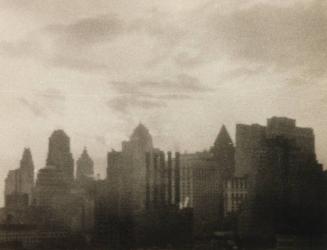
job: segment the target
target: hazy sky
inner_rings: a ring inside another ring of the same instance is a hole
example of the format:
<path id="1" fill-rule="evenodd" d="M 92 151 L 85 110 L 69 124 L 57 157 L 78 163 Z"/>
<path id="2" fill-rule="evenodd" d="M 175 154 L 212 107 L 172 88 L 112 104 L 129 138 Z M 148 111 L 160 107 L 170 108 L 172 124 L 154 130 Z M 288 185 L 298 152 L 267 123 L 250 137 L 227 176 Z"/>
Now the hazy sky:
<path id="1" fill-rule="evenodd" d="M 96 160 L 96 171 L 103 174 L 106 167 L 106 152 L 112 148 L 120 150 L 120 142 L 128 137 L 140 120 L 149 128 L 154 138 L 155 145 L 164 149 L 195 151 L 210 147 L 224 122 L 233 138 L 236 123 L 256 123 L 265 124 L 267 118 L 273 116 L 288 116 L 296 119 L 299 126 L 314 127 L 319 161 L 327 164 L 327 137 L 326 131 L 327 103 L 327 6 L 324 1 L 269 0 L 265 1 L 227 0 L 212 1 L 198 0 L 68 0 L 0 0 L 0 130 L 0 185 L 2 194 L 4 178 L 8 170 L 18 167 L 24 146 L 31 148 L 36 168 L 44 168 L 48 139 L 54 129 L 63 128 L 71 138 L 71 144 L 75 160 L 86 145 L 91 155 Z"/>

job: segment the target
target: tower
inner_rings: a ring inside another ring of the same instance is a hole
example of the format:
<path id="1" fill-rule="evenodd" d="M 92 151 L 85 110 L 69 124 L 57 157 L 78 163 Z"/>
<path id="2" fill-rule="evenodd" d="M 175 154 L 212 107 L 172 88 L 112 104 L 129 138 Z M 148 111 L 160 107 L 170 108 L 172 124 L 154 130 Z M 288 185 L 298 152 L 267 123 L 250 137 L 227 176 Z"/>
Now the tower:
<path id="1" fill-rule="evenodd" d="M 146 153 L 152 153 L 154 149 L 151 135 L 148 130 L 144 125 L 140 123 L 134 130 L 130 137 L 130 141 L 123 142 L 122 151 L 122 156 L 123 172 L 126 194 L 130 195 L 132 192 L 131 201 L 130 205 L 133 211 L 141 211 L 145 209 L 146 201 L 145 188 L 146 190 Z"/>
<path id="2" fill-rule="evenodd" d="M 21 184 L 21 192 L 26 194 L 28 195 L 29 203 L 31 203 L 32 193 L 33 188 L 34 184 L 34 165 L 31 152 L 29 148 L 25 148 L 23 154 L 22 158 L 20 162 L 20 166 Z"/>
<path id="3" fill-rule="evenodd" d="M 212 150 L 213 156 L 218 165 L 222 172 L 223 178 L 229 178 L 233 175 L 234 171 L 234 159 L 235 149 L 233 143 L 229 134 L 224 124 L 221 128 L 219 133 L 214 143 L 214 145 L 211 150 Z"/>
<path id="4" fill-rule="evenodd" d="M 85 147 L 79 159 L 77 160 L 76 165 L 77 170 L 76 171 L 76 176 L 77 180 L 82 182 L 89 179 L 93 179 L 94 171 L 94 163 L 90 156 L 89 155 L 86 148 Z"/>
<path id="5" fill-rule="evenodd" d="M 5 181 L 5 197 L 12 195 L 23 195 L 27 197 L 29 205 L 32 199 L 32 194 L 34 182 L 34 165 L 31 152 L 29 148 L 25 148 L 23 152 L 22 158 L 20 162 L 20 168 L 13 170 L 9 171 L 7 177 Z"/>
<path id="6" fill-rule="evenodd" d="M 49 145 L 47 161 L 47 166 L 55 166 L 56 169 L 60 170 L 63 174 L 63 178 L 67 184 L 72 184 L 74 177 L 74 162 L 70 148 L 70 139 L 63 130 L 55 130 L 52 134 L 49 139 Z"/>

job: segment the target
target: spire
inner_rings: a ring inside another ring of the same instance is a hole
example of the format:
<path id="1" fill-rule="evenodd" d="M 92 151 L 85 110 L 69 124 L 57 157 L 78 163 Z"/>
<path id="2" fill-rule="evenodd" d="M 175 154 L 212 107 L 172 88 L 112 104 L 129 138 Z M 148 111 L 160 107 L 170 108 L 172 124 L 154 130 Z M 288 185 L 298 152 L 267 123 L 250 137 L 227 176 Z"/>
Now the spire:
<path id="1" fill-rule="evenodd" d="M 229 145 L 233 146 L 233 143 L 231 138 L 225 126 L 226 125 L 222 125 L 222 126 L 218 135 L 214 143 L 215 147 L 219 147 L 225 145 Z"/>
<path id="2" fill-rule="evenodd" d="M 231 138 L 224 124 L 221 128 L 219 133 L 214 143 L 214 145 L 211 150 L 214 158 L 217 162 L 222 171 L 223 175 L 225 178 L 229 178 L 233 173 L 234 169 L 234 155 L 235 151 L 233 143 Z"/>

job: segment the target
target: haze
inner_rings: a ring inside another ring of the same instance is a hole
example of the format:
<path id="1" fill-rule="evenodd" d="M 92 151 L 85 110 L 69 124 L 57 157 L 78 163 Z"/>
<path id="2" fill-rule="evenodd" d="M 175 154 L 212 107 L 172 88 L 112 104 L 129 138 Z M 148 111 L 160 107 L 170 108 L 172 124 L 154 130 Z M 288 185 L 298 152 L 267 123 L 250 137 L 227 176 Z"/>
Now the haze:
<path id="1" fill-rule="evenodd" d="M 30 147 L 37 170 L 44 167 L 49 137 L 53 130 L 61 128 L 71 137 L 71 145 L 76 161 L 85 145 L 96 163 L 96 172 L 104 176 L 106 165 L 106 152 L 112 148 L 119 149 L 121 141 L 126 139 L 140 121 L 148 127 L 154 139 L 155 146 L 168 150 L 199 151 L 211 147 L 221 126 L 225 124 L 233 138 L 236 123 L 259 123 L 264 125 L 267 118 L 273 116 L 286 116 L 296 119 L 298 126 L 314 127 L 318 159 L 323 163 L 327 164 L 327 136 L 325 132 L 327 112 L 327 87 L 326 83 L 327 61 L 327 17 L 325 1 L 238 1 L 168 0 L 164 1 L 86 0 L 0 0 L 0 117 L 0 161 L 1 165 L 0 178 L 2 198 L 4 179 L 9 169 L 17 169 L 24 147 Z"/>

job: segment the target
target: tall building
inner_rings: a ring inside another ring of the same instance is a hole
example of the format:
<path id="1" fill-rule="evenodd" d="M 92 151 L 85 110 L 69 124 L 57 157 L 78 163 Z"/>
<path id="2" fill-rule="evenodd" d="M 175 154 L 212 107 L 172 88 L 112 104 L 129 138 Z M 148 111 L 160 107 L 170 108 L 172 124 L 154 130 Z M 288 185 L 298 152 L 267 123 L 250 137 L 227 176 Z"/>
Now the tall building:
<path id="1" fill-rule="evenodd" d="M 217 163 L 213 158 L 212 155 L 204 154 L 203 157 L 199 157 L 193 169 L 193 211 L 194 229 L 194 233 L 195 237 L 207 237 L 212 235 L 214 231 L 218 230 L 219 224 L 221 223 L 223 216 L 223 188 L 222 190 L 223 182 L 222 175 L 219 167 Z"/>
<path id="2" fill-rule="evenodd" d="M 164 152 L 155 150 L 152 154 L 147 152 L 146 157 L 146 185 L 145 189 L 146 199 L 146 208 L 149 210 L 164 210 L 169 207 L 173 206 L 177 208 L 183 208 L 183 202 L 181 198 L 181 184 L 180 153 L 176 152 L 174 158 L 171 152 L 167 152 L 167 161 L 166 159 L 166 155 Z"/>
<path id="3" fill-rule="evenodd" d="M 25 148 L 23 154 L 22 158 L 20 162 L 20 167 L 17 169 L 9 171 L 7 177 L 5 181 L 5 197 L 9 195 L 16 194 L 25 194 L 28 199 L 28 203 L 30 204 L 31 202 L 34 183 L 34 165 L 31 152 L 29 148 Z"/>
<path id="4" fill-rule="evenodd" d="M 77 181 L 83 182 L 88 180 L 92 180 L 94 176 L 94 163 L 90 156 L 89 155 L 86 148 L 85 147 L 80 157 L 76 162 L 76 177 Z"/>
<path id="5" fill-rule="evenodd" d="M 229 134 L 225 126 L 223 125 L 214 143 L 214 145 L 211 149 L 215 161 L 216 161 L 220 168 L 222 172 L 223 178 L 230 178 L 234 173 L 235 164 L 234 160 L 235 150 L 233 143 Z"/>
<path id="6" fill-rule="evenodd" d="M 236 129 L 236 146 L 235 157 L 236 165 L 235 174 L 238 176 L 242 176 L 247 175 L 256 171 L 258 167 L 258 152 L 262 152 L 265 151 L 267 145 L 266 143 L 268 139 L 278 138 L 282 137 L 288 140 L 292 140 L 295 146 L 304 153 L 309 154 L 315 154 L 314 137 L 313 130 L 310 128 L 304 128 L 296 127 L 296 120 L 283 117 L 273 117 L 267 120 L 267 127 L 256 124 L 251 125 L 237 124 Z"/>
<path id="7" fill-rule="evenodd" d="M 59 170 L 54 166 L 47 166 L 39 170 L 38 173 L 36 182 L 35 189 L 34 201 L 35 205 L 43 207 L 52 207 L 56 199 L 67 194 L 69 189 L 66 181 L 65 183 L 63 176 L 63 172 Z"/>
<path id="8" fill-rule="evenodd" d="M 149 131 L 144 125 L 140 123 L 134 130 L 129 140 L 122 143 L 122 163 L 123 167 L 120 169 L 123 173 L 124 179 L 123 181 L 124 185 L 124 189 L 127 194 L 131 195 L 131 204 L 133 212 L 139 212 L 145 210 L 146 197 L 144 192 L 146 185 L 146 153 L 150 153 L 154 150 L 153 146 L 152 137 L 149 132 Z"/>
<path id="9" fill-rule="evenodd" d="M 24 149 L 23 156 L 20 162 L 21 182 L 22 180 L 21 187 L 21 192 L 27 194 L 29 198 L 29 203 L 31 202 L 33 189 L 34 185 L 34 165 L 31 152 L 29 148 L 25 148 L 27 149 Z"/>
<path id="10" fill-rule="evenodd" d="M 247 204 L 243 207 L 240 217 L 240 236 L 259 238 L 265 237 L 272 238 L 278 233 L 299 234 L 308 233 L 308 230 L 317 232 L 321 227 L 320 218 L 322 214 L 320 203 L 323 198 L 315 198 L 321 195 L 322 168 L 316 159 L 314 143 L 314 134 L 312 128 L 302 128 L 296 127 L 295 120 L 282 117 L 273 117 L 267 120 L 267 126 L 256 125 L 237 125 L 236 134 L 236 176 L 248 178 L 248 187 Z M 314 225 L 308 229 L 307 225 Z"/>
<path id="11" fill-rule="evenodd" d="M 74 179 L 74 162 L 70 148 L 70 139 L 67 135 L 63 130 L 55 130 L 52 134 L 49 139 L 49 146 L 47 159 L 46 164 L 48 166 L 53 166 L 62 172 L 64 181 L 71 185 Z"/>

